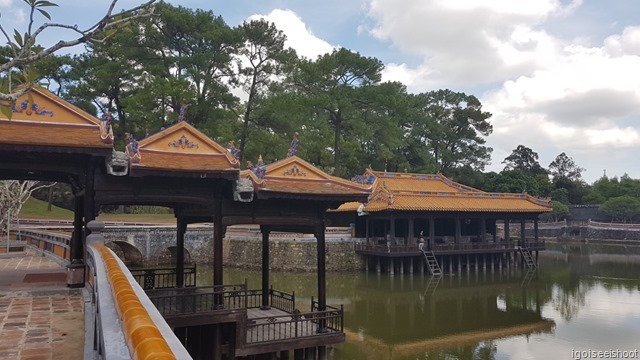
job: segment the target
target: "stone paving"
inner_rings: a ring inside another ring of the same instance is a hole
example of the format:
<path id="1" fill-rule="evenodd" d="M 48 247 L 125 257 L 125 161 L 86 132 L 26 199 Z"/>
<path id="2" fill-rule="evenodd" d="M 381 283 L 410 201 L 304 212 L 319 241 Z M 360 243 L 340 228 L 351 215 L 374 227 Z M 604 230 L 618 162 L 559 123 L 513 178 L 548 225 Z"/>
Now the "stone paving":
<path id="1" fill-rule="evenodd" d="M 0 360 L 25 360 L 82 359 L 84 352 L 84 299 L 81 291 L 77 289 L 68 289 L 61 275 L 67 271 L 63 266 L 49 258 L 29 250 L 22 254 L 9 257 L 0 257 Z M 28 274 L 32 280 L 26 281 Z"/>

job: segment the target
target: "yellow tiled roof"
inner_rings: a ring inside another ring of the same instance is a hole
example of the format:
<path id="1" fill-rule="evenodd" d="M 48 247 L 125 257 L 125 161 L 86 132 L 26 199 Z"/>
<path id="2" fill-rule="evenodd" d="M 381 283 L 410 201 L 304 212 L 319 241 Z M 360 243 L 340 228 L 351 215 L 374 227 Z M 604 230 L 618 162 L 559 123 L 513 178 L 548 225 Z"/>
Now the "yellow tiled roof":
<path id="1" fill-rule="evenodd" d="M 191 172 L 238 172 L 239 164 L 237 160 L 231 156 L 227 150 L 186 122 L 182 122 L 161 131 L 142 140 L 138 144 L 139 162 L 130 164 L 132 169 L 146 169 L 166 171 Z"/>
<path id="2" fill-rule="evenodd" d="M 312 195 L 365 196 L 369 195 L 371 187 L 362 185 L 357 183 L 329 175 L 311 164 L 296 156 L 292 156 L 283 160 L 272 163 L 265 166 L 265 174 L 264 178 L 260 179 L 250 170 L 241 171 L 241 177 L 249 178 L 253 181 L 255 189 L 259 192 L 268 192 L 285 194 Z"/>
<path id="3" fill-rule="evenodd" d="M 93 116 L 63 100 L 49 91 L 39 86 L 34 86 L 29 93 L 24 95 L 18 99 L 10 120 L 0 113 L 0 144 L 11 144 L 73 148 L 102 148 L 107 149 L 112 148 L 113 138 L 106 135 L 101 137 L 104 131 L 101 127 L 101 121 Z"/>
<path id="4" fill-rule="evenodd" d="M 363 209 L 364 212 L 395 211 L 441 211 L 464 212 L 548 212 L 552 210 L 549 201 L 540 199 L 524 194 L 487 193 L 452 181 L 442 175 L 376 172 L 370 170 L 365 173 L 364 178 L 368 179 L 370 175 L 374 176 L 373 191 Z M 356 202 L 349 202 L 341 205 L 336 211 L 356 211 L 361 204 Z"/>

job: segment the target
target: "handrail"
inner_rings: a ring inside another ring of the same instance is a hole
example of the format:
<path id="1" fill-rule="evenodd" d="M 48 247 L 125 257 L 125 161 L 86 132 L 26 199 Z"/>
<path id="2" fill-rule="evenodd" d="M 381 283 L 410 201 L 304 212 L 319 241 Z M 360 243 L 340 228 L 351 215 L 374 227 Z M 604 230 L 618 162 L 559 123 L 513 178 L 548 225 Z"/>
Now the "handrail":
<path id="1" fill-rule="evenodd" d="M 92 294 L 91 310 L 84 312 L 89 322 L 93 322 L 93 344 L 87 343 L 88 348 L 92 347 L 98 358 L 109 359 L 191 359 L 190 355 L 136 282 L 123 264 L 111 250 L 104 245 L 104 238 L 99 231 L 105 226 L 97 221 L 92 221 L 87 226 L 92 232 L 87 238 L 87 261 L 88 269 L 86 287 Z"/>
<path id="2" fill-rule="evenodd" d="M 121 319 L 126 340 L 131 354 L 137 359 L 159 358 L 166 359 L 176 359 L 176 358 L 169 346 L 133 290 L 111 250 L 102 244 L 94 244 L 93 246 L 99 251 L 103 258 L 107 270 L 107 274 L 111 287 L 115 302 L 116 307 Z"/>

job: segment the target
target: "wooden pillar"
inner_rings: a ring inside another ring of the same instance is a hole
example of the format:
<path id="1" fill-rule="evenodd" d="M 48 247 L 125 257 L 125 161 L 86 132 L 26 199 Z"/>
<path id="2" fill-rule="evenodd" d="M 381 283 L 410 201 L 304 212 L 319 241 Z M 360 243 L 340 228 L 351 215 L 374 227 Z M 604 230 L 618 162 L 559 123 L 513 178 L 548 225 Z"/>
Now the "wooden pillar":
<path id="1" fill-rule="evenodd" d="M 323 216 L 321 223 L 316 227 L 317 251 L 317 267 L 318 275 L 317 277 L 318 281 L 317 285 L 318 289 L 318 311 L 326 311 L 326 260 L 325 225 Z M 326 319 L 319 319 L 318 324 L 318 332 L 326 332 Z"/>
<path id="2" fill-rule="evenodd" d="M 461 219 L 457 217 L 455 220 L 455 233 L 454 240 L 455 244 L 459 244 L 461 239 Z"/>
<path id="3" fill-rule="evenodd" d="M 538 218 L 535 218 L 534 221 L 534 239 L 537 247 L 538 240 L 539 242 L 538 225 Z"/>
<path id="4" fill-rule="evenodd" d="M 481 243 L 487 243 L 486 234 L 486 217 L 485 219 L 484 217 L 480 219 L 480 239 Z"/>
<path id="5" fill-rule="evenodd" d="M 497 241 L 497 221 L 495 218 L 493 221 L 493 242 L 496 243 Z"/>
<path id="6" fill-rule="evenodd" d="M 176 235 L 177 239 L 176 248 L 176 287 L 180 288 L 184 287 L 184 237 L 187 227 L 187 223 L 184 218 L 178 216 L 177 221 L 177 231 Z"/>
<path id="7" fill-rule="evenodd" d="M 74 196 L 74 220 L 73 224 L 74 228 L 71 241 L 70 248 L 70 258 L 72 263 L 82 262 L 83 256 L 83 230 L 84 208 L 84 200 L 83 196 Z"/>
<path id="8" fill-rule="evenodd" d="M 213 232 L 214 232 L 213 241 L 213 285 L 214 287 L 223 285 L 223 241 L 225 230 L 222 223 L 221 202 L 218 198 L 214 203 Z M 221 293 L 214 296 L 214 303 L 216 307 L 223 307 L 223 298 Z"/>
<path id="9" fill-rule="evenodd" d="M 520 230 L 521 234 L 520 239 L 520 246 L 526 246 L 525 226 L 525 220 L 523 217 L 520 222 Z"/>
<path id="10" fill-rule="evenodd" d="M 262 304 L 260 309 L 265 310 L 270 310 L 269 297 L 269 242 L 270 228 L 267 226 L 261 226 L 262 240 Z"/>
<path id="11" fill-rule="evenodd" d="M 393 243 L 391 244 L 395 244 L 395 217 L 392 215 L 391 214 L 390 221 L 390 241 Z"/>
<path id="12" fill-rule="evenodd" d="M 506 242 L 510 242 L 510 221 L 508 218 L 505 218 L 504 221 L 504 230 L 505 240 Z"/>
<path id="13" fill-rule="evenodd" d="M 429 218 L 429 249 L 433 251 L 435 244 L 435 218 L 431 215 Z"/>
<path id="14" fill-rule="evenodd" d="M 412 245 L 416 244 L 415 240 L 414 239 L 414 217 L 411 215 L 409 215 L 408 222 L 408 233 L 407 231 L 408 237 L 408 244 Z"/>
<path id="15" fill-rule="evenodd" d="M 365 219 L 365 228 L 366 244 L 369 244 L 369 226 L 370 226 L 369 222 L 369 218 L 367 216 Z"/>

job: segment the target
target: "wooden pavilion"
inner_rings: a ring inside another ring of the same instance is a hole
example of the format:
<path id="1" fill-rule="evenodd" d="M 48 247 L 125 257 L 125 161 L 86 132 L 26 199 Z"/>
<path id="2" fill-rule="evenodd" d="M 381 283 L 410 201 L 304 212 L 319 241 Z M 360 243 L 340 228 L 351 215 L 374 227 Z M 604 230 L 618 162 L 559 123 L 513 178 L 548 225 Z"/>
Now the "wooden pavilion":
<path id="1" fill-rule="evenodd" d="M 34 87 L 30 94 L 19 100 L 11 118 L 0 118 L 0 177 L 4 179 L 30 179 L 71 183 L 75 198 L 74 230 L 70 246 L 71 259 L 68 286 L 84 286 L 86 224 L 95 218 L 102 205 L 153 205 L 173 208 L 177 219 L 175 280 L 168 289 L 150 290 L 149 296 L 195 358 L 212 358 L 217 359 L 276 353 L 286 356 L 291 349 L 299 359 L 306 351 L 314 351 L 322 358 L 326 346 L 344 341 L 342 308 L 326 305 L 325 244 L 326 210 L 346 202 L 365 201 L 370 191 L 368 187 L 328 175 L 296 156 L 297 142 L 293 143 L 286 159 L 269 165 L 259 164 L 242 173 L 232 151 L 221 146 L 184 121 L 138 141 L 131 135 L 125 152 L 114 151 L 110 115 L 98 119 L 66 102 L 41 87 Z M 269 235 L 270 231 L 291 231 L 313 233 L 317 238 L 318 292 L 306 313 L 297 312 L 294 295 L 272 289 L 269 285 Z M 234 224 L 259 224 L 263 235 L 263 273 L 261 290 L 246 289 L 246 284 L 224 284 L 222 255 L 225 227 Z M 184 234 L 189 223 L 213 222 L 213 288 L 184 287 Z"/>
<path id="2" fill-rule="evenodd" d="M 538 239 L 538 215 L 552 211 L 549 201 L 535 198 L 526 194 L 487 193 L 455 182 L 441 175 L 382 172 L 368 170 L 364 175 L 353 178 L 357 182 L 373 186 L 373 192 L 366 203 L 350 202 L 342 205 L 331 213 L 331 217 L 345 225 L 349 223 L 354 227 L 357 240 L 356 252 L 362 255 L 368 268 L 374 266 L 378 272 L 385 268 L 390 273 L 414 270 L 416 259 L 420 270 L 424 271 L 424 264 L 434 274 L 441 274 L 443 265 L 452 273 L 457 266 L 458 273 L 464 267 L 468 270 L 472 267 L 510 266 L 518 253 L 528 267 L 535 267 L 537 262 L 537 252 L 544 249 L 544 243 Z M 511 222 L 520 223 L 520 235 L 515 242 L 511 235 Z M 534 239 L 525 239 L 525 228 L 527 221 L 534 227 Z M 531 251 L 535 252 L 536 258 L 532 257 Z"/>

